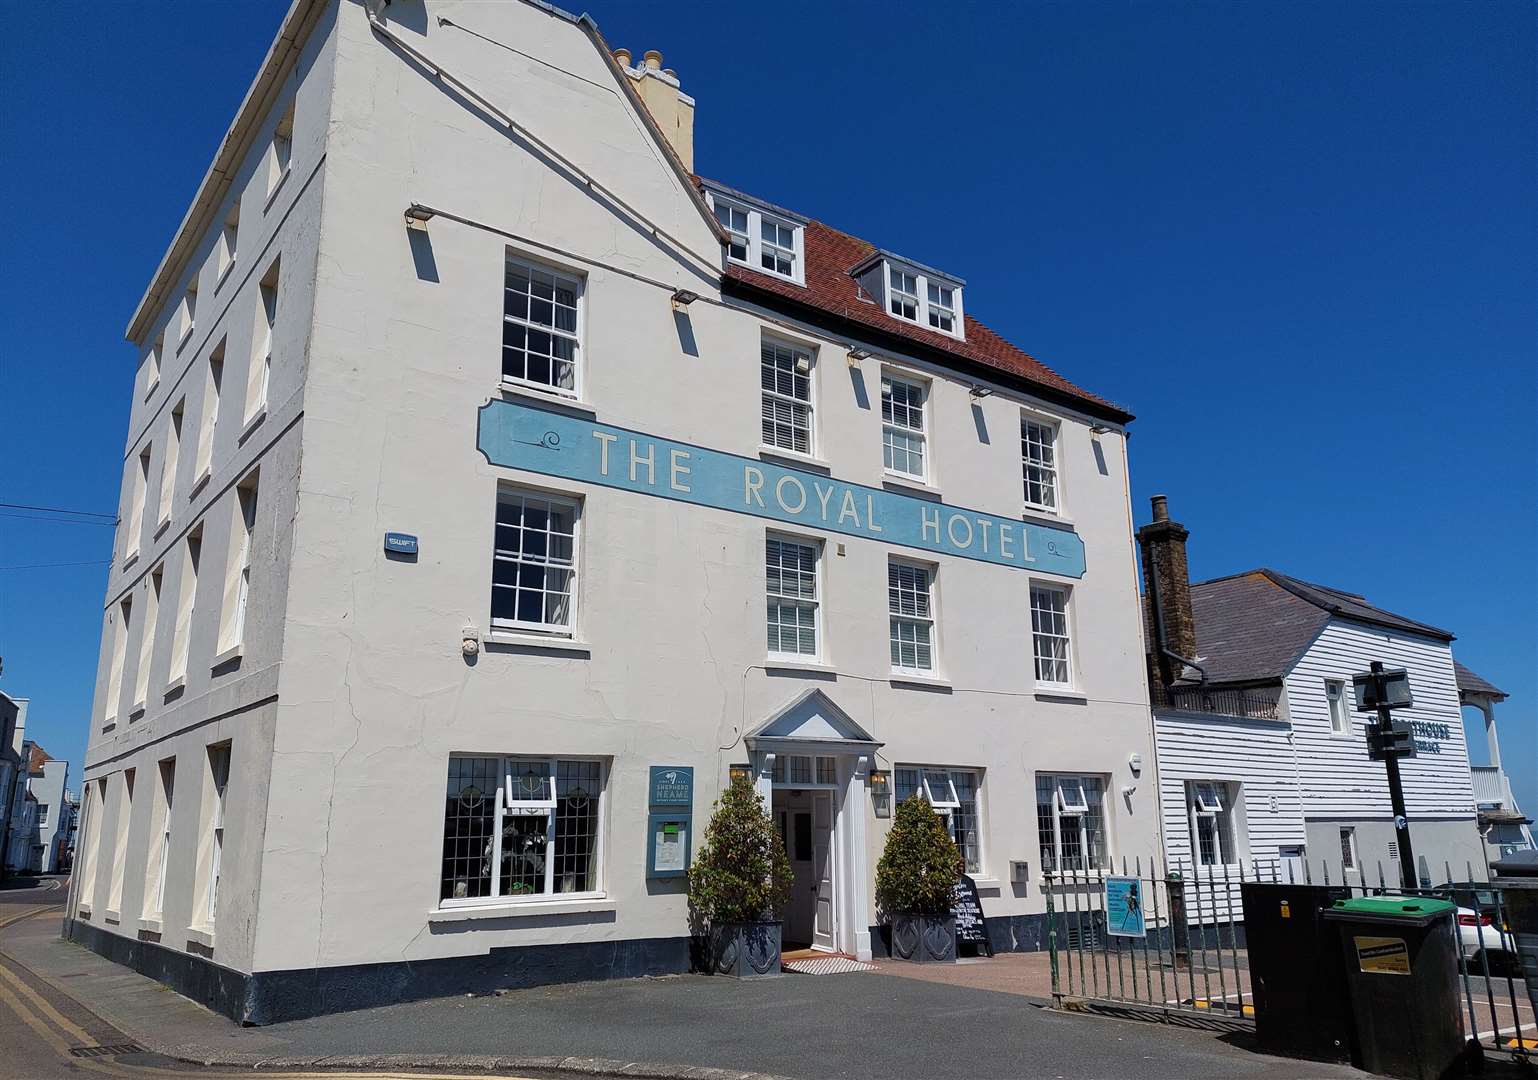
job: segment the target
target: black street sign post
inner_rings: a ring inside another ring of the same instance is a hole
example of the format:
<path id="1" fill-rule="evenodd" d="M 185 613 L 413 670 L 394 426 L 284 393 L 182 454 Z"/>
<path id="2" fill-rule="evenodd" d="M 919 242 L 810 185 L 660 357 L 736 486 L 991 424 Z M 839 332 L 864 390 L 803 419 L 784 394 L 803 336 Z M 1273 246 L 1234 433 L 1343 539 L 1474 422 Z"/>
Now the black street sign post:
<path id="1" fill-rule="evenodd" d="M 1411 840 L 1399 766 L 1399 758 L 1415 756 L 1416 751 L 1412 728 L 1408 723 L 1393 721 L 1391 710 L 1413 704 L 1407 672 L 1403 669 L 1386 670 L 1380 661 L 1371 661 L 1369 673 L 1354 675 L 1353 680 L 1357 711 L 1377 713 L 1377 721 L 1367 725 L 1367 743 L 1370 759 L 1385 762 L 1398 847 L 1402 887 L 1407 891 L 1417 890 L 1416 865 Z"/>

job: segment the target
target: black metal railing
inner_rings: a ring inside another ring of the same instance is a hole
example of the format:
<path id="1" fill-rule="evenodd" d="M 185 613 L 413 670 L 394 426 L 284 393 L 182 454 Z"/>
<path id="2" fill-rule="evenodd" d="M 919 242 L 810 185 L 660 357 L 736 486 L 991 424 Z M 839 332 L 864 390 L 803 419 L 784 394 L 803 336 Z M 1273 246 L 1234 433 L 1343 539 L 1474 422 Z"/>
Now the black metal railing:
<path id="1" fill-rule="evenodd" d="M 1046 873 L 1044 886 L 1053 998 L 1061 1006 L 1190 1023 L 1199 1016 L 1206 1026 L 1249 1028 L 1255 1014 L 1242 894 L 1246 881 L 1333 886 L 1354 895 L 1426 895 L 1459 904 L 1458 972 L 1469 1041 L 1478 1043 L 1484 1053 L 1538 1061 L 1538 1001 L 1524 981 L 1506 911 L 1505 888 L 1501 882 L 1477 879 L 1470 864 L 1458 880 L 1444 862 L 1444 885 L 1405 891 L 1393 883 L 1393 863 L 1363 861 L 1350 871 L 1321 860 L 1297 858 L 1215 867 L 1122 858 L 1120 867 Z M 1107 921 L 1107 880 L 1118 876 L 1137 880 L 1146 932 L 1140 937 L 1119 936 Z"/>
<path id="2" fill-rule="evenodd" d="M 1280 688 L 1240 689 L 1193 686 L 1162 687 L 1162 693 L 1166 704 L 1174 709 L 1256 719 L 1279 719 Z"/>

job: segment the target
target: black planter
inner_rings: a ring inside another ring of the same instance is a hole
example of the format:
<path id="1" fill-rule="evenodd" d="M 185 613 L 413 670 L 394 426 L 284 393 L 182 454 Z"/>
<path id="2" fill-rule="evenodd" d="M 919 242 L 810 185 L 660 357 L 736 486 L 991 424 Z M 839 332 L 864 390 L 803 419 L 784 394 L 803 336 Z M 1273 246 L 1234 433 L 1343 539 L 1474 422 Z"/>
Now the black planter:
<path id="1" fill-rule="evenodd" d="M 895 959 L 924 963 L 940 962 L 945 964 L 956 960 L 956 927 L 954 914 L 944 915 L 900 913 L 891 916 L 891 955 Z"/>
<path id="2" fill-rule="evenodd" d="M 781 924 L 777 922 L 730 923 L 711 924 L 708 933 L 708 973 L 728 975 L 741 978 L 776 976 L 781 973 Z"/>

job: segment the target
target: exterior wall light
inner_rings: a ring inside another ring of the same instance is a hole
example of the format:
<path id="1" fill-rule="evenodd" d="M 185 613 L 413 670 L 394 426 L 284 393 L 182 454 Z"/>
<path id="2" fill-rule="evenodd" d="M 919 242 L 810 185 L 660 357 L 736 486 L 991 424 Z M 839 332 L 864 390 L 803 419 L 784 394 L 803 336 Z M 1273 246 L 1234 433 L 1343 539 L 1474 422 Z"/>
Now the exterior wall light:
<path id="1" fill-rule="evenodd" d="M 687 306 L 699 299 L 699 294 L 693 291 L 684 289 L 677 289 L 671 296 L 671 303 L 674 310 L 678 310 Z"/>
<path id="2" fill-rule="evenodd" d="M 435 215 L 435 211 L 421 205 L 413 203 L 406 210 L 404 214 L 405 223 L 408 228 L 419 231 L 426 231 L 427 224 Z"/>
<path id="3" fill-rule="evenodd" d="M 993 394 L 993 390 L 980 384 L 973 384 L 970 389 L 970 396 L 977 399 L 987 398 Z"/>
<path id="4" fill-rule="evenodd" d="M 891 811 L 890 807 L 891 793 L 889 779 L 890 775 L 887 771 L 872 770 L 869 774 L 870 795 L 876 818 L 889 818 Z"/>
<path id="5" fill-rule="evenodd" d="M 856 366 L 865 359 L 869 359 L 874 355 L 872 351 L 868 349 L 855 347 L 848 350 L 847 357 L 847 361 L 850 366 Z"/>
<path id="6" fill-rule="evenodd" d="M 750 765 L 746 763 L 737 763 L 729 766 L 729 784 L 733 784 L 740 780 L 752 781 L 752 770 Z"/>

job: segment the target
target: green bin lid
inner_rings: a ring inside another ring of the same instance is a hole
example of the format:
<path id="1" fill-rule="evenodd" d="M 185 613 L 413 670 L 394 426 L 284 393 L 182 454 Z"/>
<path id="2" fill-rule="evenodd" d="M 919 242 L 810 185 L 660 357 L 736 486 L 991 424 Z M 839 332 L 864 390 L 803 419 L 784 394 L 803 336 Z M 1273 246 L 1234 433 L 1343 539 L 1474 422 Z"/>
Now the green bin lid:
<path id="1" fill-rule="evenodd" d="M 1377 896 L 1335 901 L 1331 910 L 1378 918 L 1394 918 L 1419 919 L 1457 911 L 1457 905 L 1448 901 L 1426 897 L 1390 896 Z"/>

